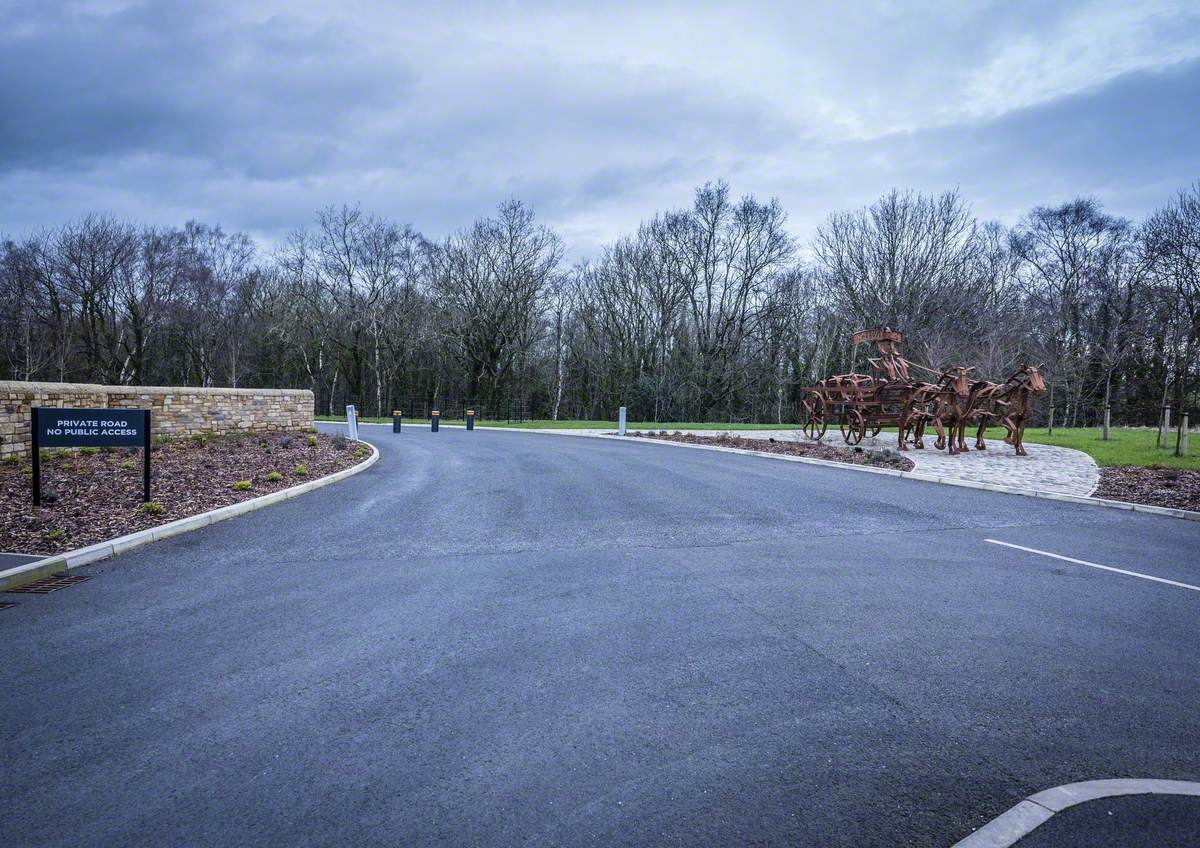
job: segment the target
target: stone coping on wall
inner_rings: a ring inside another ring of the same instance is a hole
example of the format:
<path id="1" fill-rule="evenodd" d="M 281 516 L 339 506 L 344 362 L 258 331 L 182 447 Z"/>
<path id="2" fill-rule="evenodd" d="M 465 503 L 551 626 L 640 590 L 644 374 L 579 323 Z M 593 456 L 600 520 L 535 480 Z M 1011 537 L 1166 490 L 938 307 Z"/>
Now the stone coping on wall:
<path id="1" fill-rule="evenodd" d="M 143 394 L 152 395 L 179 395 L 183 394 L 204 395 L 283 396 L 312 394 L 308 389 L 271 389 L 267 388 L 163 386 L 117 385 L 31 381 L 0 381 L 0 393 L 36 394 L 61 393 L 113 394 L 126 396 Z"/>

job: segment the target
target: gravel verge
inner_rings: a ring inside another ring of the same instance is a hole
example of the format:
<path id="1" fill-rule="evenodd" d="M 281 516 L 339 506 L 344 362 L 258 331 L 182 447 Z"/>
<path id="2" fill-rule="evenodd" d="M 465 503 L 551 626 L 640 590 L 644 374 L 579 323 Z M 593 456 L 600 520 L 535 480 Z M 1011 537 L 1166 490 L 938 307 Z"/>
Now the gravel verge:
<path id="1" fill-rule="evenodd" d="M 370 449 L 327 434 L 289 434 L 273 433 L 156 441 L 152 449 L 151 505 L 142 505 L 142 455 L 139 449 L 44 450 L 42 457 L 43 506 L 36 508 L 31 503 L 31 466 L 28 460 L 0 463 L 0 551 L 33 554 L 52 554 L 75 549 L 308 482 L 357 464 Z"/>
<path id="2" fill-rule="evenodd" d="M 1200 471 L 1180 469 L 1137 466 L 1113 466 L 1100 468 L 1100 483 L 1094 493 L 1095 497 L 1163 507 L 1200 511 Z"/>
<path id="3" fill-rule="evenodd" d="M 748 438 L 721 433 L 708 436 L 661 431 L 639 432 L 627 434 L 636 437 L 701 445 L 715 445 L 771 453 L 806 457 L 838 462 L 908 471 L 914 468 L 913 462 L 897 453 L 889 451 L 869 451 L 858 448 L 833 447 L 822 443 L 780 440 L 773 438 L 762 439 Z"/>

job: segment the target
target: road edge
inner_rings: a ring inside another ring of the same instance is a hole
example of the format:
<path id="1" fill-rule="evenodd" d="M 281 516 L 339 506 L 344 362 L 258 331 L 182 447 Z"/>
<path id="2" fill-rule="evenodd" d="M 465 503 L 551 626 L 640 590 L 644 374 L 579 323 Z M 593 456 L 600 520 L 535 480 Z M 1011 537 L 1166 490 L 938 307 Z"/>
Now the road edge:
<path id="1" fill-rule="evenodd" d="M 1200 796 L 1200 782 L 1147 778 L 1118 778 L 1087 781 L 1053 787 L 1031 795 L 952 846 L 952 848 L 1008 848 L 1058 813 L 1079 804 L 1110 797 L 1146 794 L 1191 796 Z"/>
<path id="2" fill-rule="evenodd" d="M 362 441 L 372 449 L 372 455 L 356 465 L 317 479 L 268 494 L 176 520 L 171 522 L 63 553 L 54 555 L 0 572 L 0 591 L 7 591 L 55 574 L 64 573 L 79 567 L 102 560 L 149 543 L 185 533 L 293 498 L 332 484 L 364 471 L 378 461 L 380 455 L 376 445 Z"/>
<path id="3" fill-rule="evenodd" d="M 516 428 L 477 426 L 476 430 L 537 435 L 559 435 L 580 438 L 612 439 L 628 442 L 661 444 L 677 447 L 719 451 L 870 473 L 874 473 L 948 485 L 1051 500 L 1097 506 L 1200 522 L 1200 511 L 1187 510 L 1048 491 L 1021 488 L 958 478 L 926 474 L 916 471 L 903 471 L 804 457 L 716 445 L 702 445 L 658 439 L 597 433 L 585 433 L 563 428 L 561 432 L 548 429 Z M 360 426 L 392 426 L 387 424 L 372 422 L 360 422 Z M 442 427 L 463 429 L 464 425 L 443 423 Z M 334 425 L 340 422 L 319 422 Z"/>
<path id="4" fill-rule="evenodd" d="M 780 460 L 905 478 L 948 485 L 1051 500 L 1112 508 L 1195 521 L 1200 521 L 1200 511 L 1163 507 L 1077 495 L 1008 486 L 958 478 L 933 475 L 914 471 L 905 471 L 782 454 L 716 445 L 702 445 L 659 439 L 603 434 L 590 434 L 584 437 L 616 440 L 741 454 Z"/>

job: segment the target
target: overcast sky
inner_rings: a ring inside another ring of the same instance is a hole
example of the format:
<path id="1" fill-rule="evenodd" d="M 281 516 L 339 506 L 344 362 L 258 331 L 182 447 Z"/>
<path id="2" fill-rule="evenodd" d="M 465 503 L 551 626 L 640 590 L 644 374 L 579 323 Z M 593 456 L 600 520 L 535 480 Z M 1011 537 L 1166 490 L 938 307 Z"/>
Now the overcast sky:
<path id="1" fill-rule="evenodd" d="M 696 185 L 725 178 L 735 193 L 780 197 L 795 233 L 805 240 L 831 210 L 862 206 L 892 187 L 936 191 L 957 186 L 979 215 L 1011 223 L 1028 207 L 1091 194 L 1117 214 L 1140 217 L 1200 176 L 1200 2 L 959 2 L 830 4 L 681 4 L 389 3 L 17 2 L 0 1 L 0 233 L 15 237 L 93 210 L 163 225 L 196 219 L 250 232 L 266 244 L 309 221 L 324 204 L 354 203 L 438 237 L 513 197 L 524 199 L 564 235 L 573 256 L 586 256 L 657 211 L 687 204 Z"/>

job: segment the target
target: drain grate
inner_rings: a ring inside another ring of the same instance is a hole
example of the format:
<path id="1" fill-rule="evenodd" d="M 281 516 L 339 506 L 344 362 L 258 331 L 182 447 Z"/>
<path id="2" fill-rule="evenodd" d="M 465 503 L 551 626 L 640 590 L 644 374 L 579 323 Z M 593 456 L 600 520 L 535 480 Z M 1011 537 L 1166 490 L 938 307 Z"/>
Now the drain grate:
<path id="1" fill-rule="evenodd" d="M 90 575 L 79 575 L 61 574 L 52 576 L 15 588 L 4 591 L 10 593 L 24 593 L 47 594 L 80 582 L 91 579 Z"/>

